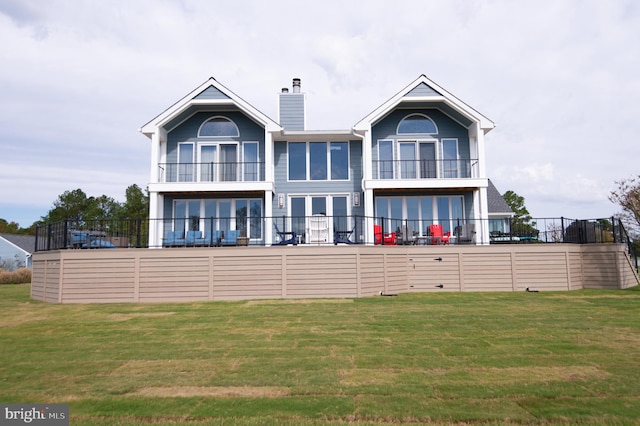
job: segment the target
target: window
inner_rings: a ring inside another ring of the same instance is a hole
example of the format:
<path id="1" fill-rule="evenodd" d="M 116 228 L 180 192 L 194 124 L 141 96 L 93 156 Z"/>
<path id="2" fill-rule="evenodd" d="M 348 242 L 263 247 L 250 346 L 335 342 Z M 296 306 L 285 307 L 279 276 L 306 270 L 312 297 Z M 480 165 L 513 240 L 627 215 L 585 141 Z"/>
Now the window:
<path id="1" fill-rule="evenodd" d="M 302 142 L 288 143 L 289 180 L 306 180 L 306 143 Z"/>
<path id="2" fill-rule="evenodd" d="M 200 181 L 203 182 L 217 181 L 217 145 L 201 145 L 200 148 Z"/>
<path id="3" fill-rule="evenodd" d="M 194 143 L 180 143 L 178 150 L 178 182 L 192 182 L 194 179 L 193 173 L 194 173 Z"/>
<path id="4" fill-rule="evenodd" d="M 416 146 L 415 142 L 399 142 L 400 162 L 400 177 L 403 179 L 412 179 L 416 178 Z"/>
<path id="5" fill-rule="evenodd" d="M 393 179 L 393 142 L 389 140 L 383 140 L 378 143 L 379 172 L 379 179 Z"/>
<path id="6" fill-rule="evenodd" d="M 375 214 L 376 218 L 385 217 L 384 225 L 386 230 L 393 231 L 398 227 L 406 223 L 422 235 L 426 235 L 426 231 L 431 224 L 438 223 L 442 225 L 444 232 L 450 232 L 464 219 L 463 196 L 444 196 L 440 197 L 424 196 L 408 196 L 404 197 L 375 197 Z"/>
<path id="7" fill-rule="evenodd" d="M 198 132 L 198 137 L 239 137 L 239 130 L 235 123 L 226 117 L 213 117 L 204 122 L 201 126 Z"/>
<path id="8" fill-rule="evenodd" d="M 309 146 L 310 180 L 327 180 L 327 142 L 310 142 Z"/>
<path id="9" fill-rule="evenodd" d="M 429 117 L 419 114 L 413 114 L 404 118 L 399 124 L 397 130 L 397 134 L 437 134 L 438 132 L 437 128 L 435 124 Z"/>
<path id="10" fill-rule="evenodd" d="M 173 230 L 185 232 L 190 230 L 199 231 L 204 231 L 204 235 L 209 235 L 211 230 L 227 231 L 232 229 L 239 230 L 244 230 L 251 239 L 261 239 L 263 218 L 262 199 L 199 199 L 195 200 L 174 200 Z"/>
<path id="11" fill-rule="evenodd" d="M 347 180 L 349 177 L 349 165 L 348 142 L 330 142 L 331 164 L 331 180 Z"/>
<path id="12" fill-rule="evenodd" d="M 435 141 L 433 142 L 420 142 L 419 145 L 420 174 L 420 178 L 436 178 L 437 174 L 436 149 L 436 145 Z"/>
<path id="13" fill-rule="evenodd" d="M 254 142 L 250 143 L 245 142 L 243 145 L 244 165 L 244 181 L 258 181 L 259 179 L 258 144 Z"/>
<path id="14" fill-rule="evenodd" d="M 349 151 L 347 142 L 290 142 L 288 145 L 288 160 L 289 180 L 347 180 L 349 177 Z"/>
<path id="15" fill-rule="evenodd" d="M 221 181 L 238 181 L 237 173 L 238 169 L 237 158 L 237 144 L 224 144 L 220 146 L 220 152 L 221 174 Z"/>
<path id="16" fill-rule="evenodd" d="M 443 178 L 458 178 L 458 148 L 456 139 L 442 139 L 442 147 L 443 169 Z"/>

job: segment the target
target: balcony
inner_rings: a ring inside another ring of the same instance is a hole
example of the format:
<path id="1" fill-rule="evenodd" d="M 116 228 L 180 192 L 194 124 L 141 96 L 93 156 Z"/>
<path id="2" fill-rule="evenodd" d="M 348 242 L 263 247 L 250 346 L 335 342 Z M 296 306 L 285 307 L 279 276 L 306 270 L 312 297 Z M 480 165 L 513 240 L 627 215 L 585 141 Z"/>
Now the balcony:
<path id="1" fill-rule="evenodd" d="M 226 182 L 265 182 L 264 162 L 210 162 L 206 163 L 158 163 L 158 182 L 163 183 L 174 183 L 178 182 L 199 183 Z"/>
<path id="2" fill-rule="evenodd" d="M 410 180 L 431 179 L 462 179 L 475 178 L 479 176 L 477 159 L 459 159 L 455 160 L 381 160 L 373 161 L 372 165 L 373 169 L 372 173 L 373 179 L 384 180 L 393 180 L 406 179 Z"/>

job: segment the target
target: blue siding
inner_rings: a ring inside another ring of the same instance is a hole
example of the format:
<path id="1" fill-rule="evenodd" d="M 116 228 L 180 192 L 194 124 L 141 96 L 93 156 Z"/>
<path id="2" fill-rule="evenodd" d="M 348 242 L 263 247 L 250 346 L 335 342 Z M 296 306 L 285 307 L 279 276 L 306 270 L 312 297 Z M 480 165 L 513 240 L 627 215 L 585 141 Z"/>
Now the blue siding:
<path id="1" fill-rule="evenodd" d="M 304 130 L 305 110 L 304 94 L 299 94 L 281 94 L 279 98 L 279 103 L 280 125 L 286 130 Z"/>
<path id="2" fill-rule="evenodd" d="M 409 92 L 406 96 L 410 97 L 431 96 L 440 96 L 442 95 L 431 87 L 424 83 L 421 83 L 421 84 L 417 86 Z"/>
<path id="3" fill-rule="evenodd" d="M 209 86 L 209 87 L 194 97 L 194 99 L 231 99 L 227 95 L 223 93 L 216 88 L 212 86 Z"/>

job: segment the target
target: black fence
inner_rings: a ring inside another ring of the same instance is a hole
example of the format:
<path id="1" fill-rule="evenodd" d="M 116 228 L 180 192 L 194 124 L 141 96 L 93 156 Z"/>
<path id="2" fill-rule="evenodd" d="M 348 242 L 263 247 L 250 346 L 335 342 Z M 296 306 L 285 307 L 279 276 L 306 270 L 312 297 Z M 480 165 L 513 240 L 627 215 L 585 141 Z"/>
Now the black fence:
<path id="1" fill-rule="evenodd" d="M 270 217 L 247 216 L 202 218 L 198 216 L 179 218 L 118 220 L 110 219 L 84 221 L 80 220 L 69 220 L 41 225 L 36 228 L 36 239 L 35 250 L 130 248 L 268 245 L 329 245 L 348 244 L 389 245 L 484 244 L 519 244 L 564 243 L 586 244 L 597 243 L 624 243 L 638 266 L 637 258 L 632 242 L 620 220 L 614 218 L 585 220 L 561 218 L 545 218 L 533 219 L 525 223 L 506 218 L 485 220 L 453 219 L 436 221 L 421 219 L 397 219 L 381 217 L 347 216 L 329 216 L 319 214 L 305 217 L 288 216 Z M 484 242 L 481 238 L 481 230 L 488 230 L 489 240 Z M 156 237 L 150 242 L 150 232 Z"/>

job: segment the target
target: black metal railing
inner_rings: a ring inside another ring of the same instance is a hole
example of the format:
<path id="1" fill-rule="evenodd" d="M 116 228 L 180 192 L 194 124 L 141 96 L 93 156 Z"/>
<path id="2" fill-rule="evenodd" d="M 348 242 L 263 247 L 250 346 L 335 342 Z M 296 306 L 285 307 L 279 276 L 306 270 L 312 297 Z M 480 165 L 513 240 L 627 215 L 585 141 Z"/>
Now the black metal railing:
<path id="1" fill-rule="evenodd" d="M 620 220 L 616 218 L 583 220 L 563 218 L 538 218 L 523 222 L 509 218 L 482 220 L 456 218 L 435 220 L 427 219 L 400 219 L 383 217 L 347 216 L 330 216 L 320 214 L 309 216 L 284 216 L 270 217 L 241 215 L 233 217 L 202 217 L 198 216 L 156 219 L 134 219 L 68 220 L 36 226 L 35 251 L 69 249 L 226 246 L 224 245 L 326 245 L 349 244 L 387 245 L 480 244 L 517 244 L 562 243 L 588 244 L 597 243 L 624 243 L 637 268 L 638 262 L 632 241 Z M 481 237 L 488 234 L 488 241 Z"/>
<path id="2" fill-rule="evenodd" d="M 265 180 L 264 167 L 265 162 L 207 162 L 205 163 L 159 163 L 158 168 L 159 174 L 158 178 L 160 183 L 187 182 L 256 182 Z"/>
<path id="3" fill-rule="evenodd" d="M 444 179 L 467 178 L 473 178 L 478 176 L 478 159 L 458 159 L 456 160 L 381 160 L 373 161 L 373 179 Z"/>

